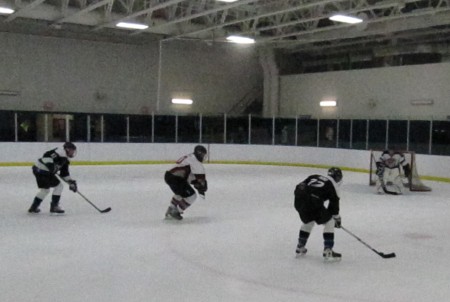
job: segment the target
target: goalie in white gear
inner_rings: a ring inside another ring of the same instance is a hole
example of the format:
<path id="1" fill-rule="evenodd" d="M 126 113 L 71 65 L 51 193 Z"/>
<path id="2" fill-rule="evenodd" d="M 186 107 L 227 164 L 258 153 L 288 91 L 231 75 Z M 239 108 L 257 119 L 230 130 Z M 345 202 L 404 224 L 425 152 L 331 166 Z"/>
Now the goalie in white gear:
<path id="1" fill-rule="evenodd" d="M 376 163 L 377 169 L 376 173 L 378 177 L 376 184 L 377 192 L 381 194 L 385 193 L 394 195 L 403 194 L 403 182 L 406 176 L 406 179 L 408 182 L 411 174 L 411 168 L 409 164 L 406 160 L 403 154 L 399 151 L 389 150 L 385 150 L 377 161 Z"/>

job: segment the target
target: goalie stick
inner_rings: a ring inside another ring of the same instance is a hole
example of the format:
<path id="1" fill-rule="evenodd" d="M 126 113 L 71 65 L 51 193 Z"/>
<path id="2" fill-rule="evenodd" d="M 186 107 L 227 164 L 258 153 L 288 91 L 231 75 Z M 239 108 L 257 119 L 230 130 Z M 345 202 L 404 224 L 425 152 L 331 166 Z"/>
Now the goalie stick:
<path id="1" fill-rule="evenodd" d="M 387 259 L 388 258 L 392 258 L 396 257 L 396 254 L 394 253 L 390 253 L 386 254 L 378 251 L 373 248 L 372 247 L 357 236 L 345 228 L 341 225 L 341 227 L 340 228 L 350 235 L 357 239 L 359 241 L 374 252 L 383 258 Z"/>
<path id="2" fill-rule="evenodd" d="M 391 195 L 399 195 L 399 193 L 393 191 L 389 191 L 384 184 L 382 186 L 381 184 L 382 190 L 383 188 L 384 193 Z"/>

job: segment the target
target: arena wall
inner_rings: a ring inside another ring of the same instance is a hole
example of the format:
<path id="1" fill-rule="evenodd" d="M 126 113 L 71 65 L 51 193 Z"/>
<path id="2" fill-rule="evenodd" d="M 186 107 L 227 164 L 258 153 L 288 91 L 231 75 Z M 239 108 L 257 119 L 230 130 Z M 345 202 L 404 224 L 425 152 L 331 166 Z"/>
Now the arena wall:
<path id="1" fill-rule="evenodd" d="M 293 165 L 309 167 L 326 168 L 332 166 L 338 166 L 345 170 L 368 173 L 370 158 L 370 151 L 326 148 L 283 146 L 251 145 L 203 144 L 209 149 L 208 163 L 253 164 Z M 191 153 L 196 144 L 145 143 L 77 143 L 78 150 L 76 158 L 73 160 L 73 164 L 87 165 L 138 164 L 167 163 L 175 161 L 184 154 Z M 0 166 L 9 166 L 30 165 L 47 150 L 61 146 L 63 143 L 0 143 L 0 148 L 2 155 L 0 161 Z M 423 155 L 419 154 L 416 158 L 419 175 L 424 179 L 450 182 L 450 173 L 448 169 L 450 165 L 450 157 L 444 156 Z"/>

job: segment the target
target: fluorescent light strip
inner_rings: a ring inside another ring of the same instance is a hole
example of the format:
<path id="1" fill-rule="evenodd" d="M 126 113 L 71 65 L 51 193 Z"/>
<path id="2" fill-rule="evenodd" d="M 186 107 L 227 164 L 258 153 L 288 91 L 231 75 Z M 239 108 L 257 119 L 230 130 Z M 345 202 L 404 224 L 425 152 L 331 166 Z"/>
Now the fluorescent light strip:
<path id="1" fill-rule="evenodd" d="M 329 18 L 330 20 L 345 23 L 354 24 L 363 22 L 363 20 L 359 18 L 350 16 L 343 15 L 337 14 L 330 17 Z"/>
<path id="2" fill-rule="evenodd" d="M 124 22 L 120 22 L 115 25 L 118 27 L 130 29 L 141 29 L 139 30 L 147 29 L 148 27 L 148 26 L 144 24 L 134 23 Z"/>
<path id="3" fill-rule="evenodd" d="M 177 104 L 190 105 L 194 102 L 193 101 L 192 99 L 185 99 L 177 98 L 173 98 L 172 101 L 173 104 Z"/>
<path id="4" fill-rule="evenodd" d="M 10 14 L 14 13 L 14 10 L 9 8 L 4 7 L 0 7 L 0 14 Z"/>
<path id="5" fill-rule="evenodd" d="M 432 105 L 434 104 L 434 100 L 432 99 L 418 99 L 416 100 L 411 100 L 411 105 L 419 106 L 422 105 Z"/>
<path id="6" fill-rule="evenodd" d="M 255 43 L 255 40 L 251 38 L 239 36 L 233 35 L 229 36 L 226 39 L 231 42 L 241 44 L 251 44 Z"/>
<path id="7" fill-rule="evenodd" d="M 335 107 L 337 104 L 337 102 L 335 101 L 321 101 L 320 104 L 321 107 Z"/>

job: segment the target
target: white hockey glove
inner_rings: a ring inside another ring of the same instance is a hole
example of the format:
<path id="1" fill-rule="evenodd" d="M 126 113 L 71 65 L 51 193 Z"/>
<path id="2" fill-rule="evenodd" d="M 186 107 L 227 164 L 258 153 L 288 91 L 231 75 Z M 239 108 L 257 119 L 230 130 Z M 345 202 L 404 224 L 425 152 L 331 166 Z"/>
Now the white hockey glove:
<path id="1" fill-rule="evenodd" d="M 335 227 L 337 228 L 341 228 L 341 221 L 342 223 L 340 215 L 333 215 L 333 218 L 335 222 Z"/>

